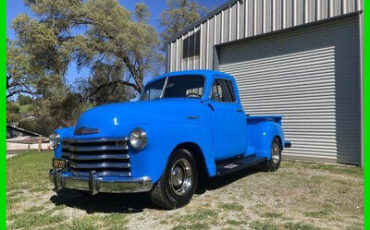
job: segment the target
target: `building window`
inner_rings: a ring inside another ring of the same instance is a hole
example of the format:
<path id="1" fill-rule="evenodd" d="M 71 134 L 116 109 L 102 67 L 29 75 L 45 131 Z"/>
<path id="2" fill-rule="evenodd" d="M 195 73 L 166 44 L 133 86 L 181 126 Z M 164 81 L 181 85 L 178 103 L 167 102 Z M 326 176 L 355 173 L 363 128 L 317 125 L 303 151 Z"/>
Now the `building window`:
<path id="1" fill-rule="evenodd" d="M 183 44 L 183 59 L 188 58 L 195 56 L 199 56 L 200 54 L 200 31 L 199 31 L 184 39 Z"/>

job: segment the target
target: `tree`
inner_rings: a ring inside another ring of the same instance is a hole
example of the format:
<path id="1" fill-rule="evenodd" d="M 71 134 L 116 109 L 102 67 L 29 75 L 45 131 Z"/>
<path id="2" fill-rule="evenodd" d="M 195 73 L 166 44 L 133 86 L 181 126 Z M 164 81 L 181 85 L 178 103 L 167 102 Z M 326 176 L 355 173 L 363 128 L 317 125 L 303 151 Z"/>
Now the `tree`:
<path id="1" fill-rule="evenodd" d="M 188 26 L 199 20 L 207 14 L 208 10 L 204 7 L 200 5 L 196 2 L 191 0 L 167 0 L 168 8 L 161 13 L 160 18 L 160 26 L 164 27 L 164 31 L 160 33 L 162 40 L 162 49 L 166 51 L 166 46 L 172 37 L 184 30 Z"/>
<path id="2" fill-rule="evenodd" d="M 37 74 L 30 64 L 29 57 L 26 53 L 22 52 L 22 49 L 14 42 L 7 40 L 7 66 L 6 64 L 7 70 L 6 78 L 7 94 L 7 98 L 9 98 L 20 93 L 33 95 L 36 94 L 34 87 L 36 82 Z"/>
<path id="3" fill-rule="evenodd" d="M 18 101 L 19 105 L 28 105 L 33 103 L 33 101 L 31 97 L 23 95 L 19 95 L 17 98 L 17 103 Z"/>
<path id="4" fill-rule="evenodd" d="M 98 105 L 112 102 L 121 101 L 128 101 L 134 93 L 133 93 L 131 88 L 126 87 L 126 85 L 122 83 L 121 77 L 124 71 L 121 65 L 109 65 L 102 63 L 97 63 L 94 67 L 94 75 L 90 78 L 86 80 L 80 80 L 75 84 L 80 88 L 76 90 L 85 96 L 83 96 L 85 100 Z"/>
<path id="5" fill-rule="evenodd" d="M 34 106 L 32 112 L 36 119 L 28 120 L 24 120 L 20 122 L 20 126 L 28 129 L 33 130 L 41 134 L 50 135 L 52 131 L 56 128 L 63 127 L 67 127 L 74 126 L 77 120 L 81 113 L 90 107 L 90 104 L 84 103 L 81 97 L 66 89 L 64 95 L 56 97 L 52 100 L 47 99 L 43 98 L 39 98 L 35 101 Z"/>
<path id="6" fill-rule="evenodd" d="M 21 119 L 20 111 L 20 107 L 17 105 L 12 101 L 7 101 L 7 109 L 6 107 L 7 124 L 13 124 L 17 125 L 18 123 Z"/>
<path id="7" fill-rule="evenodd" d="M 153 27 L 148 25 L 149 11 L 144 3 L 137 4 L 134 15 L 114 0 L 25 0 L 25 4 L 33 11 L 36 17 L 32 18 L 25 14 L 20 14 L 11 24 L 18 38 L 14 41 L 8 41 L 7 59 L 7 95 L 10 100 L 14 95 L 25 94 L 33 95 L 33 114 L 36 118 L 35 122 L 21 124 L 32 127 L 41 133 L 46 133 L 60 126 L 73 125 L 82 111 L 88 107 L 98 104 L 116 101 L 127 101 L 142 90 L 144 77 L 157 70 L 159 51 L 159 41 L 158 36 Z M 67 84 L 65 77 L 71 62 L 77 63 L 78 70 L 85 68 L 91 69 L 87 77 L 82 80 L 75 81 L 76 85 L 71 86 Z"/>
<path id="8" fill-rule="evenodd" d="M 148 7 L 144 4 L 146 3 L 137 3 L 135 7 L 135 14 L 137 21 L 141 22 L 142 23 L 148 23 L 148 22 L 150 15 Z"/>
<path id="9" fill-rule="evenodd" d="M 154 29 L 146 23 L 149 14 L 146 7 L 142 2 L 136 6 L 136 15 L 137 21 L 133 20 L 131 13 L 120 5 L 116 0 L 90 0 L 86 1 L 78 0 L 24 0 L 37 16 L 37 19 L 32 19 L 22 13 L 13 21 L 12 25 L 18 37 L 17 43 L 24 53 L 29 56 L 28 63 L 39 72 L 42 72 L 41 77 L 64 79 L 66 72 L 71 61 L 75 60 L 80 68 L 85 66 L 91 69 L 91 77 L 101 72 L 95 72 L 102 64 L 114 66 L 120 65 L 121 71 L 119 76 L 110 86 L 115 84 L 128 86 L 138 93 L 142 90 L 145 73 L 151 69 L 151 65 L 159 44 L 158 37 Z M 103 89 L 105 85 L 96 88 Z"/>

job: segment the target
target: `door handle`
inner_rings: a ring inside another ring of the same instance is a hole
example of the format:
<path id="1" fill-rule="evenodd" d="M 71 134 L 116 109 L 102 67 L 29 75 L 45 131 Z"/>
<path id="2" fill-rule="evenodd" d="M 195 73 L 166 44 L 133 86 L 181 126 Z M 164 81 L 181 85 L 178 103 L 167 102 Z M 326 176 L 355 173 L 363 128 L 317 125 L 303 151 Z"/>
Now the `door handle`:
<path id="1" fill-rule="evenodd" d="M 236 108 L 236 112 L 243 112 L 243 109 L 242 108 L 238 108 L 237 110 Z"/>
<path id="2" fill-rule="evenodd" d="M 208 107 L 213 111 L 215 111 L 214 107 L 209 103 L 207 103 Z"/>

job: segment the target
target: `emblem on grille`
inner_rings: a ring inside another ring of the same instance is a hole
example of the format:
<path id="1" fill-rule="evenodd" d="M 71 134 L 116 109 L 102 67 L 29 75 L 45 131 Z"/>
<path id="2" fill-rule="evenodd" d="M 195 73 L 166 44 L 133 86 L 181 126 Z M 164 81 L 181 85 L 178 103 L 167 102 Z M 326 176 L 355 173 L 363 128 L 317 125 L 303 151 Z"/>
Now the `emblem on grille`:
<path id="1" fill-rule="evenodd" d="M 74 132 L 75 135 L 93 134 L 99 133 L 99 129 L 95 128 L 82 127 L 77 129 Z"/>

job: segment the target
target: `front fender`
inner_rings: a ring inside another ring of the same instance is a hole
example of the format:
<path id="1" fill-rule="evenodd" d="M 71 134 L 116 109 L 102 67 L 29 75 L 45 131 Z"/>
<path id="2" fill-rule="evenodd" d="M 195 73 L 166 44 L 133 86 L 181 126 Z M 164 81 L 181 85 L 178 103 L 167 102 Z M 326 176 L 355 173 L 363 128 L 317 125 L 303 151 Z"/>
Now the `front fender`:
<path id="1" fill-rule="evenodd" d="M 209 176 L 213 176 L 216 172 L 216 168 L 214 160 L 210 154 L 210 139 L 211 137 L 208 130 L 196 123 L 196 120 L 188 123 L 154 124 L 149 124 L 143 127 L 147 134 L 147 144 L 146 148 L 138 152 L 131 153 L 131 164 L 132 176 L 135 177 L 150 176 L 150 177 L 154 183 L 159 180 L 166 166 L 171 153 L 180 143 L 191 142 L 197 144 L 200 148 L 202 150 Z"/>
<path id="2" fill-rule="evenodd" d="M 253 146 L 255 152 L 257 157 L 265 157 L 268 159 L 272 158 L 271 157 L 271 145 L 274 138 L 276 137 L 280 138 L 281 143 L 284 143 L 284 138 L 282 128 L 280 124 L 276 122 L 267 120 L 266 120 L 254 124 L 249 127 L 251 136 L 250 137 L 250 141 L 249 146 Z"/>
<path id="3" fill-rule="evenodd" d="M 54 131 L 56 132 L 53 133 L 59 134 L 60 138 L 60 142 L 56 149 L 54 149 L 54 154 L 55 158 L 61 159 L 62 158 L 61 143 L 63 139 L 73 137 L 74 127 L 68 127 L 66 128 L 60 128 Z"/>

